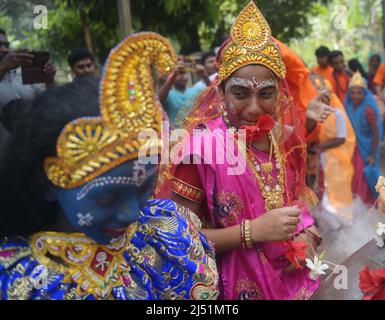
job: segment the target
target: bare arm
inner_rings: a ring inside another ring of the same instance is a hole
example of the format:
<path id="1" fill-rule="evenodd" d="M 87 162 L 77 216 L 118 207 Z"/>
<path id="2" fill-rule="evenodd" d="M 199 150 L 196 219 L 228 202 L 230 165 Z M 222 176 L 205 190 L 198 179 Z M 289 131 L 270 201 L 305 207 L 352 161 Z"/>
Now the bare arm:
<path id="1" fill-rule="evenodd" d="M 175 70 L 167 79 L 165 83 L 161 86 L 159 91 L 158 93 L 158 97 L 163 106 L 166 102 L 170 91 L 174 84 L 177 77 L 179 73 L 185 73 L 185 67 L 183 62 L 179 62 Z"/>
<path id="2" fill-rule="evenodd" d="M 295 230 L 300 221 L 300 210 L 294 206 L 289 208 L 282 208 L 273 210 L 255 219 L 251 220 L 251 240 L 253 244 L 256 244 L 262 242 L 286 240 L 292 238 L 294 235 Z M 216 253 L 221 253 L 239 248 L 241 246 L 240 231 L 240 225 L 237 225 L 218 229 L 205 229 L 201 230 L 214 245 L 215 247 Z M 183 206 L 188 208 L 198 215 L 201 205 L 185 198 L 177 194 L 173 193 L 173 200 Z"/>
<path id="3" fill-rule="evenodd" d="M 174 72 L 171 76 L 167 78 L 166 82 L 162 85 L 158 93 L 158 97 L 163 106 L 166 102 L 167 101 L 168 95 L 170 91 L 174 84 L 176 75 L 175 72 Z"/>
<path id="4" fill-rule="evenodd" d="M 17 67 L 21 65 L 28 65 L 32 63 L 33 55 L 27 52 L 27 49 L 17 49 L 19 50 L 11 51 L 9 52 L 0 63 L 0 80 L 2 80 L 4 76 L 8 71 Z"/>
<path id="5" fill-rule="evenodd" d="M 215 229 L 201 229 L 202 233 L 215 245 L 216 253 L 220 253 L 235 249 L 240 247 L 241 243 L 240 236 L 240 224 L 232 227 L 227 228 Z M 198 214 L 200 209 L 201 205 L 192 201 L 175 193 L 173 193 L 173 198 L 172 200 Z"/>

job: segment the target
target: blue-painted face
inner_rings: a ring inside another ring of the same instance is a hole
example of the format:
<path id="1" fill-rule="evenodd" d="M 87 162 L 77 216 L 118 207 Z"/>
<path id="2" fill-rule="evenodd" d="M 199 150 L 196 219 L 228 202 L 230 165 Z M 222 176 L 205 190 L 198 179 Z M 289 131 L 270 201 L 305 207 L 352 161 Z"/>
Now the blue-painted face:
<path id="1" fill-rule="evenodd" d="M 78 188 L 72 189 L 64 189 L 56 187 L 52 185 L 52 190 L 58 201 L 67 219 L 72 226 L 95 241 L 100 244 L 109 244 L 112 240 L 117 238 L 123 234 L 129 224 L 138 219 L 140 210 L 152 195 L 155 187 L 157 175 L 157 164 L 141 164 L 137 159 L 124 163 Z"/>

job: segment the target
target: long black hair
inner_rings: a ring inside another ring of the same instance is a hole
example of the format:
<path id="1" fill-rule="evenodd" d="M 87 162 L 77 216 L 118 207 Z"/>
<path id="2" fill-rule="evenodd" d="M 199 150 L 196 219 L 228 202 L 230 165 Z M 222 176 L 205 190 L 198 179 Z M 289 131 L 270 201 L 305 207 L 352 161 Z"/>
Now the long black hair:
<path id="1" fill-rule="evenodd" d="M 38 96 L 33 101 L 17 101 L 5 106 L 0 119 L 4 125 L 11 133 L 6 142 L 4 150 L 0 150 L 2 154 L 0 162 L 0 238 L 16 236 L 22 236 L 27 237 L 36 232 L 46 229 L 58 219 L 58 203 L 54 201 L 47 201 L 45 177 L 43 165 L 46 157 L 56 155 L 56 141 L 66 124 L 75 119 L 82 117 L 99 115 L 98 98 L 98 80 L 93 77 L 85 77 L 77 81 L 63 86 L 51 88 Z"/>

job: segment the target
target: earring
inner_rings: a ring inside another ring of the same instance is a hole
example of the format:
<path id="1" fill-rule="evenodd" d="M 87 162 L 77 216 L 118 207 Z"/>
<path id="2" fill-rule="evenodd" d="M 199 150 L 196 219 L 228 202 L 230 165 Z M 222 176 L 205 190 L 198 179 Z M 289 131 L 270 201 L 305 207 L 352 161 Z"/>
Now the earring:
<path id="1" fill-rule="evenodd" d="M 224 101 L 224 100 L 219 93 L 219 91 L 217 87 L 216 88 L 217 92 L 219 101 L 219 108 L 221 112 L 225 117 L 227 116 L 227 112 L 225 108 Z"/>

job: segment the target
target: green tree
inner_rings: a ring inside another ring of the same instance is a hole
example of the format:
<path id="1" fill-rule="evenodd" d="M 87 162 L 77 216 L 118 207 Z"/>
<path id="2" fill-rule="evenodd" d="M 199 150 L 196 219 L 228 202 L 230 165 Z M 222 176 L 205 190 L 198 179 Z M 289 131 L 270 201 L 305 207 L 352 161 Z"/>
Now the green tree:
<path id="1" fill-rule="evenodd" d="M 319 5 L 319 15 L 310 18 L 311 30 L 307 37 L 295 39 L 291 40 L 291 47 L 298 52 L 309 66 L 316 64 L 314 53 L 317 47 L 324 45 L 328 46 L 331 50 L 335 49 L 343 51 L 346 59 L 357 58 L 365 65 L 369 56 L 375 53 L 382 53 L 383 49 L 382 44 L 382 19 L 381 0 L 332 0 L 326 5 Z"/>
<path id="2" fill-rule="evenodd" d="M 11 38 L 20 40 L 12 43 L 16 46 L 24 46 L 34 49 L 48 49 L 56 61 L 61 61 L 61 66 L 65 66 L 65 58 L 74 47 L 86 46 L 92 50 L 102 63 L 110 50 L 119 40 L 119 28 L 117 2 L 114 0 L 2 0 L 1 5 L 0 23 L 4 23 L 8 30 Z M 247 0 L 131 0 L 133 19 L 133 27 L 135 32 L 146 30 L 158 32 L 171 39 L 180 52 L 189 53 L 208 49 L 219 44 L 229 32 L 233 21 L 241 9 L 247 4 Z M 309 17 L 316 14 L 319 7 L 316 0 L 258 0 L 257 3 L 267 18 L 273 30 L 273 34 L 285 42 L 296 37 L 303 37 L 309 30 Z M 44 3 L 48 9 L 48 30 L 33 30 L 33 23 L 34 16 L 33 6 Z"/>
<path id="3" fill-rule="evenodd" d="M 2 0 L 6 4 L 5 14 L 15 19 L 13 30 L 17 33 L 21 30 L 34 34 L 25 35 L 26 39 L 25 43 L 40 46 L 50 46 L 57 54 L 64 55 L 68 53 L 70 47 L 90 44 L 85 39 L 85 29 L 89 29 L 91 36 L 91 47 L 98 54 L 102 56 L 118 41 L 118 15 L 116 1 L 106 0 L 54 0 L 38 1 Z M 203 47 L 208 47 L 229 32 L 231 24 L 241 9 L 247 4 L 248 0 L 131 0 L 134 27 L 135 31 L 149 30 L 161 33 L 179 43 L 183 53 L 198 51 Z M 257 3 L 271 24 L 274 35 L 285 41 L 295 37 L 303 36 L 308 29 L 308 18 L 315 13 L 315 7 L 316 0 L 258 0 Z M 47 5 L 49 12 L 49 28 L 45 31 L 32 31 L 33 5 L 42 4 Z"/>

